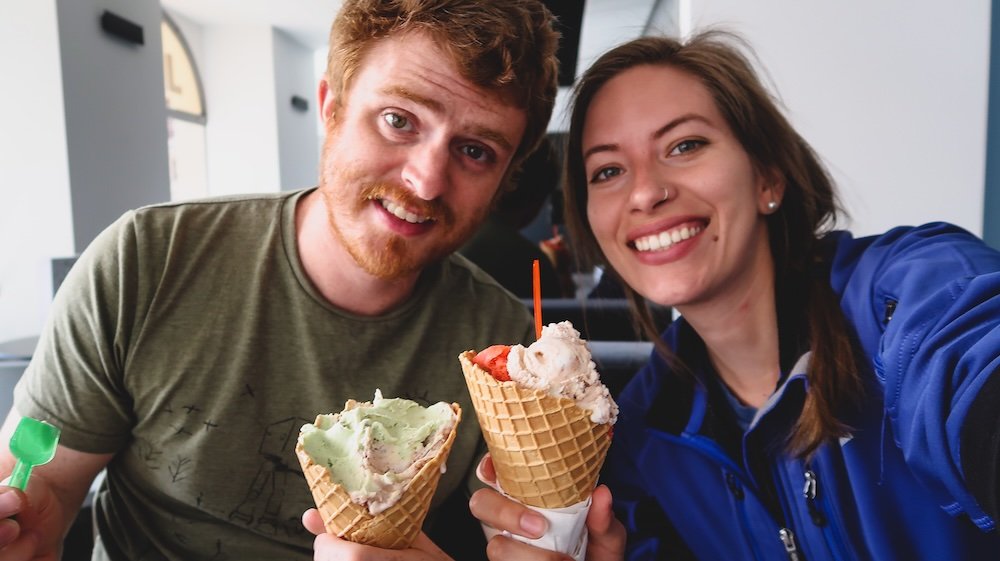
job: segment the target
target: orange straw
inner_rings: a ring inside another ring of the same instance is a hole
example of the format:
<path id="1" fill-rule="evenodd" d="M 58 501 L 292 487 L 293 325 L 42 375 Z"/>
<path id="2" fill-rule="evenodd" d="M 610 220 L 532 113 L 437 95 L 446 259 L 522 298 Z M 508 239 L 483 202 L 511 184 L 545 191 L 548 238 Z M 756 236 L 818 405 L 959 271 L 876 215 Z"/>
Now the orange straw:
<path id="1" fill-rule="evenodd" d="M 533 291 L 533 299 L 534 316 L 536 332 L 536 339 L 541 337 L 542 326 L 541 307 L 540 276 L 540 264 L 538 259 L 534 259 L 532 269 Z"/>

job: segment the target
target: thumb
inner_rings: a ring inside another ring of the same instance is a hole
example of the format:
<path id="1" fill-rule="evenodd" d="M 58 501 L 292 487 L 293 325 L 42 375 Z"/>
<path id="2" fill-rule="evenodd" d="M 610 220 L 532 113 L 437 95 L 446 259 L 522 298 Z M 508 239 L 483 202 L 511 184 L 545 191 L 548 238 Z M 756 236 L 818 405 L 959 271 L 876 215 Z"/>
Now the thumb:
<path id="1" fill-rule="evenodd" d="M 480 481 L 491 487 L 495 490 L 499 490 L 495 467 L 490 454 L 486 453 L 481 460 L 476 469 L 476 474 Z"/>
<path id="2" fill-rule="evenodd" d="M 587 561 L 610 559 L 622 559 L 625 553 L 626 533 L 624 526 L 615 517 L 612 508 L 612 496 L 610 490 L 604 485 L 599 485 L 592 494 L 592 502 L 586 522 L 589 533 Z"/>
<path id="3" fill-rule="evenodd" d="M 610 491 L 606 485 L 600 485 L 594 491 L 592 495 L 592 503 L 587 518 L 586 524 L 591 533 L 605 534 L 609 529 L 616 520 L 612 510 L 612 497 Z"/>

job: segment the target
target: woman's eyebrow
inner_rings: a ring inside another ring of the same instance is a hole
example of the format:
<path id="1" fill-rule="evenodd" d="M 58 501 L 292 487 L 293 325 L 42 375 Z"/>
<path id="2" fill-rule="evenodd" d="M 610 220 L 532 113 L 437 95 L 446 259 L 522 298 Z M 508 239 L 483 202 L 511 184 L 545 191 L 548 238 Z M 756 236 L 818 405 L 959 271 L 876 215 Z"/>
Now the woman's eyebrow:
<path id="1" fill-rule="evenodd" d="M 655 131 L 651 136 L 652 141 L 658 139 L 677 127 L 685 123 L 693 121 L 699 121 L 711 126 L 711 123 L 704 117 L 695 113 L 688 113 L 673 119 Z M 620 146 L 616 143 L 608 143 L 593 146 L 585 151 L 583 155 L 583 160 L 586 161 L 591 155 L 601 152 L 610 152 L 617 151 Z"/>

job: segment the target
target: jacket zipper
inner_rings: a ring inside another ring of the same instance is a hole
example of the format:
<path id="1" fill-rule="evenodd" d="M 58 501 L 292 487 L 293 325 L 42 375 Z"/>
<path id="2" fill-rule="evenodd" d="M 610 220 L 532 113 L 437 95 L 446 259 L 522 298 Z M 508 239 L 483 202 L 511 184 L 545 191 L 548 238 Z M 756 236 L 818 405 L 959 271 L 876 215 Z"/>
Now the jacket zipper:
<path id="1" fill-rule="evenodd" d="M 806 501 L 810 516 L 816 525 L 822 527 L 822 533 L 827 543 L 827 547 L 836 560 L 844 560 L 853 559 L 853 556 L 848 554 L 843 541 L 837 538 L 835 524 L 829 524 L 828 508 L 824 508 L 828 504 L 822 499 L 818 475 L 807 464 L 804 473 L 804 481 L 803 494 Z"/>
<path id="2" fill-rule="evenodd" d="M 825 515 L 816 503 L 816 499 L 818 488 L 818 480 L 814 471 L 807 468 L 804 473 L 805 485 L 804 483 L 803 494 L 805 498 L 809 514 L 811 519 L 816 526 L 825 527 L 828 521 Z"/>
<path id="3" fill-rule="evenodd" d="M 683 433 L 677 440 L 719 461 L 731 469 L 736 467 L 730 458 L 723 453 L 713 441 L 695 434 Z M 779 538 L 788 556 L 790 561 L 805 561 L 799 550 L 792 530 L 784 526 L 784 522 L 779 520 Z M 749 525 L 745 518 L 745 513 L 741 507 L 745 529 L 749 531 Z M 730 482 L 729 475 L 730 473 L 727 469 L 727 486 Z M 669 441 L 673 439 L 665 435 L 660 435 Z M 734 486 L 729 486 L 730 491 L 735 493 Z M 743 490 L 736 487 L 741 495 Z M 735 476 L 733 476 L 732 482 L 735 483 Z M 754 546 L 755 555 L 757 555 L 756 547 Z M 773 465 L 771 469 L 778 469 Z"/>
<path id="4" fill-rule="evenodd" d="M 775 483 L 775 492 L 777 493 L 782 516 L 779 520 L 779 526 L 778 537 L 790 561 L 805 561 L 805 554 L 800 550 L 795 534 L 790 526 L 793 521 L 795 509 L 789 502 L 788 494 L 789 482 L 786 478 L 787 473 L 779 462 L 771 462 L 772 476 Z"/>
<path id="5" fill-rule="evenodd" d="M 779 537 L 789 558 L 790 561 L 799 561 L 801 560 L 793 532 L 788 528 L 783 527 L 779 531 Z"/>

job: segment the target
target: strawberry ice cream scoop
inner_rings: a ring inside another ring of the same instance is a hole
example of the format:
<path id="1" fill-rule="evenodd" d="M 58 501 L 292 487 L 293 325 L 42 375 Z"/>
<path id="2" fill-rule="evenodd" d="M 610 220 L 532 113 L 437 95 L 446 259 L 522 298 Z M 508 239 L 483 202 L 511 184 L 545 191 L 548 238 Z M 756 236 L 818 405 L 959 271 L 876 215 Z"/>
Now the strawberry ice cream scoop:
<path id="1" fill-rule="evenodd" d="M 506 368 L 511 380 L 524 387 L 541 390 L 555 397 L 563 397 L 574 400 L 579 407 L 590 411 L 592 421 L 596 423 L 614 423 L 617 418 L 618 408 L 606 386 L 601 382 L 587 344 L 569 321 L 544 326 L 540 338 L 528 347 L 520 345 L 511 346 L 506 358 Z"/>

